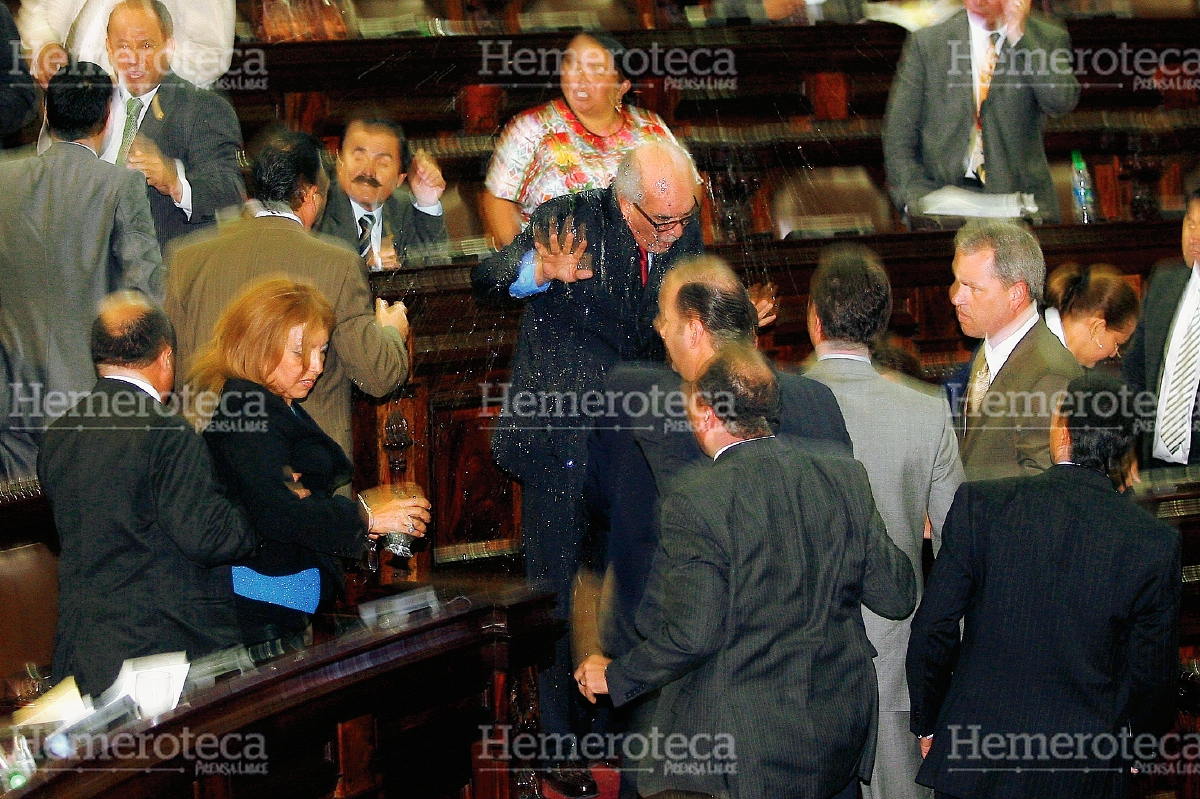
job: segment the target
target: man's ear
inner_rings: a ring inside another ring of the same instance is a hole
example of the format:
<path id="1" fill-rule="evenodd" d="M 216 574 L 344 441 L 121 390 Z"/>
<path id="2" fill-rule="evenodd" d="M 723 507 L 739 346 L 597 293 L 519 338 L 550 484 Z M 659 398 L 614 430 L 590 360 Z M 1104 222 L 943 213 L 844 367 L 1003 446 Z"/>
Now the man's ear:
<path id="1" fill-rule="evenodd" d="M 1015 310 L 1023 305 L 1031 297 L 1028 285 L 1025 281 L 1018 281 L 1009 287 L 1010 305 Z"/>
<path id="2" fill-rule="evenodd" d="M 822 325 L 814 304 L 810 301 L 808 304 L 807 317 L 807 323 L 810 341 L 815 346 L 825 339 Z"/>
<path id="3" fill-rule="evenodd" d="M 686 331 L 687 331 L 686 340 L 689 348 L 697 348 L 707 333 L 702 323 L 698 317 L 692 317 L 688 320 Z"/>

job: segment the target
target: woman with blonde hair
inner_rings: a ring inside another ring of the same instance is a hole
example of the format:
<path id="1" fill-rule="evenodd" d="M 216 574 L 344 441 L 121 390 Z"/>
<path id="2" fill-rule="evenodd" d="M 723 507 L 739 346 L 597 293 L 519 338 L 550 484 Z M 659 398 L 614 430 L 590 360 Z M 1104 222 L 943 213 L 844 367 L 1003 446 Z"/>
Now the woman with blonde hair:
<path id="1" fill-rule="evenodd" d="M 300 404 L 321 375 L 334 315 L 329 303 L 314 286 L 274 277 L 250 286 L 222 314 L 209 347 L 200 355 L 189 377 L 201 410 L 213 409 L 204 433 L 219 475 L 233 498 L 244 508 L 262 543 L 258 553 L 234 572 L 234 587 L 243 643 L 251 644 L 278 638 L 289 644 L 303 634 L 319 601 L 342 586 L 342 568 L 338 558 L 358 558 L 371 535 L 398 530 L 421 536 L 429 519 L 428 502 L 421 496 L 394 500 L 370 509 L 333 492 L 350 481 L 352 465 L 336 442 L 322 431 Z"/>
<path id="2" fill-rule="evenodd" d="M 1091 368 L 1104 359 L 1119 357 L 1120 349 L 1132 335 L 1138 321 L 1140 306 L 1137 294 L 1117 268 L 1107 264 L 1085 266 L 1069 263 L 1057 268 L 1048 276 L 1045 295 L 1047 304 L 1045 323 L 1084 367 Z"/>

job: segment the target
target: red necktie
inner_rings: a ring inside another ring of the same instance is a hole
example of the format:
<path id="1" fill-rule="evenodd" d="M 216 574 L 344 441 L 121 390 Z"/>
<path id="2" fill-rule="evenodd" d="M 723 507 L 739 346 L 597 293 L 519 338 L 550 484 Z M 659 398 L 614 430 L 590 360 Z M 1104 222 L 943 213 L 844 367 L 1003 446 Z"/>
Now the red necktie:
<path id="1" fill-rule="evenodd" d="M 638 249 L 640 269 L 641 283 L 644 288 L 647 284 L 649 275 L 649 265 L 647 252 L 639 247 Z"/>

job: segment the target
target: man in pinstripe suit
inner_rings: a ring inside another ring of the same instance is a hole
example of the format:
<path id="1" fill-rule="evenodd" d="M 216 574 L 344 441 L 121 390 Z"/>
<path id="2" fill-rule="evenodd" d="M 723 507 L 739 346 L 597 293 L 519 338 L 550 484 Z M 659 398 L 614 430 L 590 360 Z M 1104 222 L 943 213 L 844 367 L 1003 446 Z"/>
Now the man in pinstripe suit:
<path id="1" fill-rule="evenodd" d="M 688 418 L 705 454 L 714 459 L 673 483 L 662 504 L 660 542 L 636 626 L 646 640 L 614 661 L 593 654 L 575 673 L 581 691 L 594 702 L 596 693 L 609 693 L 618 707 L 661 688 L 649 736 L 667 736 L 664 757 L 645 759 L 637 788 L 645 797 L 669 790 L 732 798 L 791 797 L 822 799 L 855 793 L 855 776 L 869 777 L 874 751 L 877 686 L 860 608 L 864 602 L 886 618 L 905 618 L 915 605 L 915 577 L 907 558 L 888 538 L 862 465 L 848 459 L 814 456 L 775 438 L 767 422 L 778 406 L 777 380 L 761 354 L 745 346 L 729 345 L 713 358 L 690 388 Z M 669 744 L 681 736 L 689 742 L 684 751 Z M 733 743 L 720 752 L 722 735 Z"/>

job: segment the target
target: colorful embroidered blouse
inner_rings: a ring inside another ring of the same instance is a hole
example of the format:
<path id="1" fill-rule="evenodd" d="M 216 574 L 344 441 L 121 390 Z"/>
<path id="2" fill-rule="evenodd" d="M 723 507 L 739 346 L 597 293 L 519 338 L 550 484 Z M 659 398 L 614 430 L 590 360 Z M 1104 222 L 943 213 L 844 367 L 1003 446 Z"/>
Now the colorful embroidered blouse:
<path id="1" fill-rule="evenodd" d="M 645 141 L 661 139 L 676 141 L 664 121 L 655 113 L 631 106 L 622 106 L 622 127 L 609 137 L 597 136 L 586 129 L 562 98 L 515 116 L 502 132 L 488 170 L 485 187 L 498 198 L 514 201 L 520 205 L 524 224 L 541 203 L 555 197 L 590 189 L 607 187 L 615 176 L 620 159 L 627 152 Z"/>

